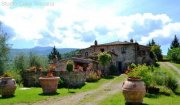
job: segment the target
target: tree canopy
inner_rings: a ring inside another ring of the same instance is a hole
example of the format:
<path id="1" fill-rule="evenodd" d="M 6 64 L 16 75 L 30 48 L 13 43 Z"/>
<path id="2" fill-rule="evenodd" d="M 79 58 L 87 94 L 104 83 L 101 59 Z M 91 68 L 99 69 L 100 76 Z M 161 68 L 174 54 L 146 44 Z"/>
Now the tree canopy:
<path id="1" fill-rule="evenodd" d="M 112 58 L 111 59 L 111 55 L 106 52 L 101 52 L 100 54 L 99 52 L 98 58 L 98 62 L 99 60 L 100 64 L 104 66 L 110 62 Z"/>
<path id="2" fill-rule="evenodd" d="M 156 43 L 153 38 L 151 41 L 150 40 L 148 46 L 152 46 L 157 44 Z"/>
<path id="3" fill-rule="evenodd" d="M 174 48 L 168 51 L 168 55 L 167 53 L 169 59 L 173 62 L 178 63 L 180 63 L 180 47 L 176 47 L 178 48 Z"/>
<path id="4" fill-rule="evenodd" d="M 170 48 L 172 49 L 175 48 L 180 47 L 180 43 L 178 38 L 177 38 L 175 34 L 173 41 L 172 40 L 171 44 Z"/>
<path id="5" fill-rule="evenodd" d="M 156 44 L 156 43 L 153 38 L 152 41 L 149 42 L 148 46 L 150 46 L 150 57 L 155 60 L 156 59 L 159 61 L 163 59 L 162 53 L 161 46 Z"/>
<path id="6" fill-rule="evenodd" d="M 162 51 L 160 47 L 160 45 L 154 45 L 152 46 L 151 47 L 151 51 L 154 52 L 155 56 L 156 55 L 158 61 L 161 61 L 163 57 L 162 55 Z"/>
<path id="7" fill-rule="evenodd" d="M 5 66 L 6 62 L 7 64 L 8 59 L 8 55 L 10 48 L 8 43 L 7 45 L 8 36 L 7 38 L 7 33 L 3 32 L 1 28 L 1 22 L 0 24 L 0 75 L 2 75 L 6 67 Z"/>
<path id="8" fill-rule="evenodd" d="M 98 60 L 103 67 L 102 73 L 105 75 L 107 75 L 107 73 L 105 71 L 105 64 L 106 66 L 109 62 L 110 64 L 111 59 L 112 59 L 111 55 L 106 52 L 102 52 L 98 54 Z"/>
<path id="9" fill-rule="evenodd" d="M 173 62 L 178 63 L 180 63 L 180 44 L 179 39 L 175 36 L 177 35 L 175 35 L 173 40 L 170 46 L 170 50 L 169 48 L 168 53 L 167 55 L 169 59 Z"/>

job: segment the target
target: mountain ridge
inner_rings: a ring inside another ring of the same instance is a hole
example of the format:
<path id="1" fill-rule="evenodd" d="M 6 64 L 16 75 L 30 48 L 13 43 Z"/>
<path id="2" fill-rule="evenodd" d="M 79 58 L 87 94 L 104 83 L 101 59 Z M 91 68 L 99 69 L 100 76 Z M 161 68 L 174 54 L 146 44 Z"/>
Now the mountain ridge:
<path id="1" fill-rule="evenodd" d="M 16 48 L 10 49 L 9 57 L 13 59 L 14 57 L 20 54 L 29 55 L 30 52 L 32 52 L 32 53 L 37 55 L 40 56 L 48 56 L 48 54 L 52 51 L 53 47 L 44 47 L 36 46 L 38 47 L 28 48 L 24 48 L 20 49 Z M 59 54 L 63 54 L 76 50 L 78 50 L 80 48 L 55 48 L 61 53 Z"/>

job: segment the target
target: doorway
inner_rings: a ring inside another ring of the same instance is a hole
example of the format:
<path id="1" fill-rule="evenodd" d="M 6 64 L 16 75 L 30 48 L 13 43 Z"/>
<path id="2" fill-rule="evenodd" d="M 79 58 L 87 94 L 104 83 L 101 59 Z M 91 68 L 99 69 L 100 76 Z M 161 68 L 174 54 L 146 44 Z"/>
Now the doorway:
<path id="1" fill-rule="evenodd" d="M 123 73 L 122 70 L 122 62 L 118 61 L 117 63 L 117 67 L 119 74 Z"/>

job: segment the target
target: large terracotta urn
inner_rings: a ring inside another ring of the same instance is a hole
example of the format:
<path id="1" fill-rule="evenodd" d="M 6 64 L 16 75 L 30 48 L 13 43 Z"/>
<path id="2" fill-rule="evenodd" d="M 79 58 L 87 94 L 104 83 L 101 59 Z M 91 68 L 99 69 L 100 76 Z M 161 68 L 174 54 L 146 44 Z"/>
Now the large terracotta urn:
<path id="1" fill-rule="evenodd" d="M 142 103 L 143 101 L 143 97 L 144 97 L 146 93 L 145 86 L 144 82 L 140 79 L 138 78 L 129 78 L 123 83 L 122 88 L 123 94 L 125 98 L 126 104 L 129 105 L 129 104 L 132 105 L 138 105 Z"/>
<path id="2" fill-rule="evenodd" d="M 10 97 L 14 95 L 15 93 L 16 88 L 16 84 L 15 80 L 10 77 L 4 77 L 0 79 L 0 93 L 2 96 L 3 97 Z"/>
<path id="3" fill-rule="evenodd" d="M 56 93 L 56 92 L 58 85 L 58 84 L 60 77 L 41 77 L 39 78 L 40 84 L 41 86 L 44 94 L 51 94 Z"/>

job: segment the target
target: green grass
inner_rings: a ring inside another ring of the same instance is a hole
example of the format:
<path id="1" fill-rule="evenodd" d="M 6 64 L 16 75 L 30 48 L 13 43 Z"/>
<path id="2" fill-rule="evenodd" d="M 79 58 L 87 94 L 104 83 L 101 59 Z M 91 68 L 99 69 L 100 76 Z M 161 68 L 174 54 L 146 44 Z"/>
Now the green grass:
<path id="1" fill-rule="evenodd" d="M 81 88 L 75 89 L 70 89 L 70 92 L 67 91 L 69 90 L 65 88 L 61 88 L 57 90 L 57 94 L 53 95 L 43 95 L 42 93 L 42 89 L 40 88 L 32 88 L 25 90 L 20 90 L 19 86 L 16 90 L 15 95 L 16 96 L 9 98 L 1 98 L 0 96 L 0 105 L 9 105 L 21 103 L 33 103 L 38 101 L 45 100 L 51 98 L 55 98 L 64 96 L 68 95 L 72 95 L 73 93 L 77 93 L 86 91 L 95 89 L 102 85 L 102 84 L 110 81 L 113 79 L 102 79 L 97 82 L 93 83 L 86 83 L 86 85 Z"/>
<path id="2" fill-rule="evenodd" d="M 123 75 L 116 77 L 113 81 L 113 83 L 117 83 L 123 81 L 127 78 L 127 75 Z"/>
<path id="3" fill-rule="evenodd" d="M 172 63 L 173 65 L 180 69 L 180 64 L 174 63 Z"/>
<path id="4" fill-rule="evenodd" d="M 178 75 L 177 71 L 175 71 L 172 67 L 168 66 L 164 65 L 166 66 L 163 65 L 160 65 L 160 69 L 165 72 L 172 74 L 170 75 L 177 77 L 175 78 L 179 78 L 179 73 Z M 163 63 L 162 61 L 161 63 Z"/>
<path id="5" fill-rule="evenodd" d="M 148 105 L 179 105 L 180 101 L 180 96 L 175 95 L 169 96 L 160 95 L 156 95 L 156 96 L 151 98 L 145 97 L 143 103 L 143 104 Z M 106 100 L 101 101 L 99 105 L 125 105 L 125 101 L 123 96 L 122 93 L 116 93 L 116 94 L 109 96 L 105 99 Z"/>

